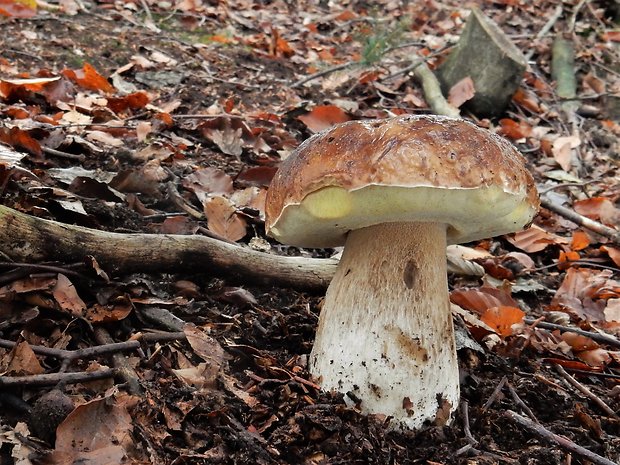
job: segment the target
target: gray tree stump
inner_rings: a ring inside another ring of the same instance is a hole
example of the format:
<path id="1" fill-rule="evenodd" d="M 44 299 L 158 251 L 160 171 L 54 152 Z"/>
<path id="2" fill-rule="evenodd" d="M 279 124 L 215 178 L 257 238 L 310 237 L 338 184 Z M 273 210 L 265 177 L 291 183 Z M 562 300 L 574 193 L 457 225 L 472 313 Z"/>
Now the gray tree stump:
<path id="1" fill-rule="evenodd" d="M 447 59 L 440 67 L 437 74 L 442 87 L 443 92 L 447 95 L 451 87 L 462 79 L 469 76 L 474 83 L 475 91 L 475 96 L 464 105 L 479 117 L 491 117 L 500 115 L 504 112 L 521 81 L 526 67 L 526 59 L 513 43 L 507 38 L 498 25 L 483 14 L 479 9 L 474 7 L 471 12 L 458 43 Z"/>

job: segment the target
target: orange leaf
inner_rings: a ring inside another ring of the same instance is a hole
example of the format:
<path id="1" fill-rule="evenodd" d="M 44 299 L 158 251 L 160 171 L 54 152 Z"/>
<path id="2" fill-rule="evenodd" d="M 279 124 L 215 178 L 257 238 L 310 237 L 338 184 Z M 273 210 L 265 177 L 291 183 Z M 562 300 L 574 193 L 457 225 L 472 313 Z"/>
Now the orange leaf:
<path id="1" fill-rule="evenodd" d="M 574 370 L 593 371 L 597 372 L 602 371 L 602 367 L 597 367 L 591 366 L 585 363 L 573 360 L 560 359 L 556 358 L 544 358 L 543 360 L 544 362 L 556 364 L 566 368 Z"/>
<path id="2" fill-rule="evenodd" d="M 510 306 L 499 306 L 490 308 L 484 312 L 479 319 L 492 328 L 502 337 L 506 337 L 513 334 L 512 326 L 515 324 L 522 323 L 525 313 L 518 308 Z"/>
<path id="3" fill-rule="evenodd" d="M 500 128 L 499 133 L 511 139 L 516 140 L 524 138 L 529 136 L 532 131 L 532 127 L 524 121 L 517 122 L 513 120 L 508 118 L 504 118 L 499 121 L 501 127 Z"/>
<path id="4" fill-rule="evenodd" d="M 605 224 L 616 226 L 620 221 L 620 211 L 614 205 L 610 199 L 602 197 L 596 197 L 587 199 L 574 202 L 573 207 L 578 213 L 592 219 L 600 221 Z"/>
<path id="5" fill-rule="evenodd" d="M 37 12 L 36 7 L 36 2 L 12 0 L 0 0 L 0 15 L 11 17 L 20 18 L 30 18 L 36 15 Z"/>
<path id="6" fill-rule="evenodd" d="M 354 19 L 358 17 L 357 16 L 356 14 L 350 10 L 345 10 L 339 14 L 335 19 L 337 21 L 349 21 Z"/>
<path id="7" fill-rule="evenodd" d="M 596 342 L 589 337 L 569 332 L 565 332 L 560 335 L 561 339 L 565 341 L 573 350 L 577 351 L 592 350 L 598 348 L 599 346 Z"/>
<path id="8" fill-rule="evenodd" d="M 92 65 L 85 63 L 82 69 L 74 70 L 66 69 L 62 71 L 62 74 L 69 79 L 86 89 L 97 91 L 102 91 L 108 93 L 113 93 L 115 90 L 113 86 L 103 76 L 98 73 Z"/>
<path id="9" fill-rule="evenodd" d="M 19 149 L 25 150 L 32 154 L 36 155 L 40 157 L 43 155 L 42 149 L 38 141 L 31 137 L 28 132 L 15 127 L 11 128 L 0 128 L 0 141 Z"/>
<path id="10" fill-rule="evenodd" d="M 620 42 L 620 31 L 608 31 L 602 34 L 602 38 L 607 41 L 618 42 Z"/>
<path id="11" fill-rule="evenodd" d="M 537 97 L 531 92 L 527 91 L 522 88 L 518 88 L 512 98 L 514 102 L 534 113 L 539 113 L 541 109 L 540 108 Z"/>
<path id="12" fill-rule="evenodd" d="M 576 261 L 580 259 L 580 256 L 578 252 L 572 251 L 564 252 L 566 251 L 560 251 L 558 262 L 558 268 L 562 270 L 566 269 L 570 267 L 570 262 Z"/>
<path id="13" fill-rule="evenodd" d="M 316 106 L 312 111 L 304 115 L 299 116 L 298 119 L 302 121 L 312 132 L 319 132 L 336 124 L 345 122 L 351 119 L 348 114 L 338 107 L 333 105 Z"/>
<path id="14" fill-rule="evenodd" d="M 149 103 L 149 99 L 148 95 L 144 92 L 136 92 L 129 94 L 122 97 L 111 97 L 107 99 L 109 108 L 116 113 L 119 113 L 127 110 L 128 109 L 134 110 L 143 108 Z"/>
<path id="15" fill-rule="evenodd" d="M 582 250 L 586 248 L 590 245 L 590 238 L 585 232 L 581 231 L 574 231 L 570 247 L 573 251 L 577 251 Z"/>

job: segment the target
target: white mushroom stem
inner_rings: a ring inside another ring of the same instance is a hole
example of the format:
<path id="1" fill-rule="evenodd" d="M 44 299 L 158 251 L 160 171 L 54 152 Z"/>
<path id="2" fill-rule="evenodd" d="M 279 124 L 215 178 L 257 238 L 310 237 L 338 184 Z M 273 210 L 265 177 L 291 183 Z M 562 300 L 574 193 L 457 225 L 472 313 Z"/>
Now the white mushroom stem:
<path id="1" fill-rule="evenodd" d="M 311 372 L 319 381 L 323 389 L 353 394 L 350 398 L 361 400 L 362 412 L 392 416 L 400 426 L 419 428 L 426 422 L 446 423 L 459 402 L 459 377 L 447 283 L 446 258 L 446 225 L 434 223 L 386 223 L 349 232 L 342 258 L 325 297 L 310 363 Z"/>

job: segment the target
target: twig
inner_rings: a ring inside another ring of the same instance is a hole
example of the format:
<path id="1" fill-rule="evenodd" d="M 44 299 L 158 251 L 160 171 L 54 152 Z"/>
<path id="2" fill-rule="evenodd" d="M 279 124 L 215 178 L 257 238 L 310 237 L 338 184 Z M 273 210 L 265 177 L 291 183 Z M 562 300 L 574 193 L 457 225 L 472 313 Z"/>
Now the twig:
<path id="1" fill-rule="evenodd" d="M 304 84 L 311 81 L 324 76 L 347 68 L 356 65 L 360 63 L 357 61 L 351 61 L 344 63 L 327 68 L 315 73 L 314 73 L 299 80 L 289 86 L 293 89 L 299 87 Z"/>
<path id="2" fill-rule="evenodd" d="M 537 327 L 550 330 L 558 330 L 562 332 L 569 332 L 588 337 L 597 342 L 606 344 L 620 348 L 620 340 L 611 335 L 603 333 L 597 333 L 583 330 L 579 328 L 568 327 L 553 323 L 538 321 L 531 318 L 525 318 L 524 323 Z"/>
<path id="3" fill-rule="evenodd" d="M 478 442 L 473 436 L 471 432 L 469 419 L 468 402 L 464 399 L 461 404 L 461 408 L 463 419 L 463 423 L 464 433 L 467 440 L 470 445 L 474 445 L 478 443 Z"/>
<path id="4" fill-rule="evenodd" d="M 617 244 L 620 244 L 620 232 L 612 228 L 590 219 L 574 211 L 560 205 L 558 205 L 546 198 L 541 198 L 541 206 L 562 216 L 576 224 L 608 238 Z"/>
<path id="5" fill-rule="evenodd" d="M 483 406 L 482 409 L 483 411 L 487 409 L 496 401 L 500 394 L 503 388 L 507 381 L 507 377 L 505 375 L 500 381 L 487 401 Z"/>
<path id="6" fill-rule="evenodd" d="M 556 444 L 565 450 L 580 456 L 597 465 L 618 465 L 608 459 L 597 454 L 576 444 L 564 436 L 558 435 L 550 431 L 543 426 L 535 423 L 527 418 L 520 415 L 513 411 L 509 410 L 504 412 L 503 416 L 525 428 L 531 432 L 548 441 Z"/>
<path id="7" fill-rule="evenodd" d="M 520 397 L 516 391 L 510 383 L 505 383 L 513 399 L 518 406 L 521 407 L 534 422 L 539 423 L 539 422 L 533 412 L 529 407 Z"/>
<path id="8" fill-rule="evenodd" d="M 424 61 L 422 62 L 412 70 L 415 78 L 421 83 L 424 93 L 425 99 L 433 111 L 437 114 L 455 117 L 458 117 L 460 114 L 459 110 L 453 106 L 446 100 L 441 91 L 440 85 L 436 77 Z"/>
<path id="9" fill-rule="evenodd" d="M 169 198 L 173 203 L 177 207 L 191 216 L 196 219 L 204 220 L 204 214 L 191 206 L 185 201 L 177 190 L 173 182 L 168 182 L 166 186 Z"/>
<path id="10" fill-rule="evenodd" d="M 126 357 L 120 353 L 114 353 L 112 356 L 112 361 L 114 366 L 117 370 L 117 372 L 121 379 L 126 383 L 127 391 L 131 394 L 137 395 L 143 392 L 138 375 L 134 369 L 129 363 Z M 97 342 L 102 345 L 98 347 L 113 345 L 114 342 L 108 331 L 101 327 L 97 327 L 94 332 L 94 336 Z"/>
<path id="11" fill-rule="evenodd" d="M 68 159 L 82 161 L 84 161 L 86 157 L 83 155 L 73 154 L 46 147 L 42 147 L 42 151 L 47 154 L 49 155 L 53 155 L 57 157 Z"/>
<path id="12" fill-rule="evenodd" d="M 116 370 L 107 368 L 91 372 L 78 372 L 45 374 L 15 377 L 7 376 L 0 376 L 0 387 L 12 387 L 35 386 L 54 386 L 61 382 L 67 384 L 73 384 L 110 378 L 116 376 Z"/>
<path id="13" fill-rule="evenodd" d="M 620 419 L 620 416 L 617 415 L 614 410 L 609 407 L 605 402 L 593 393 L 585 386 L 578 381 L 572 376 L 561 366 L 556 364 L 555 367 L 558 372 L 562 376 L 574 387 L 600 407 L 605 413 L 616 420 Z"/>
<path id="14" fill-rule="evenodd" d="M 568 30 L 570 33 L 574 33 L 574 30 L 577 16 L 579 12 L 583 6 L 588 0 L 580 0 L 578 4 L 575 7 L 568 21 Z"/>
<path id="15" fill-rule="evenodd" d="M 553 15 L 549 19 L 537 34 L 536 33 L 535 39 L 539 39 L 543 37 L 547 34 L 562 15 L 563 13 L 563 9 L 561 5 L 558 5 L 554 11 Z M 525 55 L 526 61 L 529 61 L 535 53 L 535 49 L 533 48 Z"/>

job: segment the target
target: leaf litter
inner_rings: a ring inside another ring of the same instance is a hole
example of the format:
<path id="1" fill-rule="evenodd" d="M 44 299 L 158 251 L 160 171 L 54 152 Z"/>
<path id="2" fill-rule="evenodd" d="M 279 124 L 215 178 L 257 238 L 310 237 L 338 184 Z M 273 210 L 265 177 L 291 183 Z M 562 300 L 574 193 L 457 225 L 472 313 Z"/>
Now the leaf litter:
<path id="1" fill-rule="evenodd" d="M 8 463 L 427 463 L 586 463 L 581 459 L 504 420 L 505 410 L 527 411 L 546 427 L 614 462 L 620 459 L 620 421 L 599 405 L 619 411 L 620 354 L 608 338 L 620 335 L 619 244 L 543 208 L 530 230 L 450 250 L 453 311 L 459 331 L 467 341 L 460 350 L 463 401 L 468 401 L 451 426 L 410 433 L 391 431 L 387 417 L 362 415 L 339 396 L 321 392 L 306 368 L 321 305 L 320 295 L 199 274 L 130 274 L 100 268 L 95 259 L 79 263 L 12 264 L 7 258 L 0 273 L 0 365 L 3 379 L 26 377 L 22 386 L 0 390 L 0 457 Z M 359 1 L 343 7 L 337 4 L 233 1 L 230 5 L 187 1 L 172 6 L 150 2 L 109 3 L 96 7 L 97 18 L 70 1 L 42 9 L 36 2 L 0 1 L 4 36 L 0 40 L 0 170 L 5 204 L 32 215 L 118 232 L 202 234 L 276 253 L 326 257 L 333 251 L 309 251 L 279 246 L 264 236 L 264 195 L 279 163 L 305 138 L 337 122 L 427 111 L 424 93 L 403 69 L 422 56 L 434 70 L 445 57 L 441 49 L 455 43 L 469 11 L 461 4 L 378 2 L 380 16 Z M 531 49 L 536 67 L 528 71 L 506 115 L 496 121 L 482 120 L 478 123 L 512 140 L 525 154 L 541 190 L 582 215 L 615 229 L 619 223 L 617 94 L 620 89 L 617 73 L 608 71 L 618 56 L 610 2 L 564 2 L 564 15 L 550 36 L 535 37 L 555 8 L 551 1 L 484 3 L 485 10 L 524 52 Z M 548 70 L 552 37 L 573 13 L 577 35 L 581 126 L 576 132 L 567 130 Z M 25 426 L 37 401 L 45 398 L 46 392 L 72 400 L 51 435 Z M 466 79 L 452 88 L 449 99 L 458 107 L 476 93 Z M 120 346 L 117 353 L 99 352 L 101 330 Z M 300 80 L 338 66 L 346 70 L 292 86 Z M 562 366 L 587 389 L 577 391 L 556 366 Z M 115 380 L 87 378 L 114 366 Z M 37 383 L 41 374 L 53 376 L 51 391 Z M 129 395 L 123 391 L 137 378 L 140 392 Z M 73 373 L 87 376 L 79 382 L 68 381 Z M 45 19 L 41 24 L 18 19 L 30 17 Z"/>

